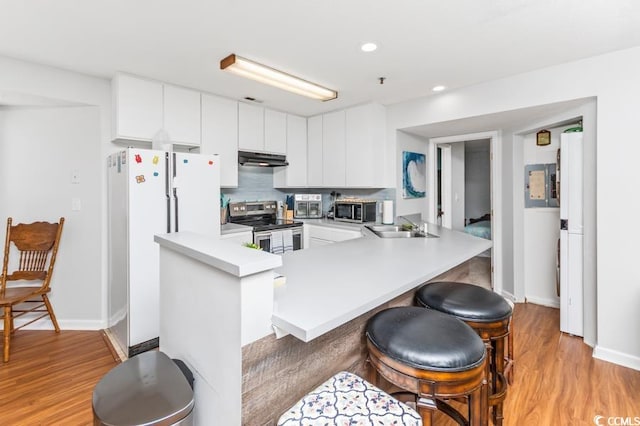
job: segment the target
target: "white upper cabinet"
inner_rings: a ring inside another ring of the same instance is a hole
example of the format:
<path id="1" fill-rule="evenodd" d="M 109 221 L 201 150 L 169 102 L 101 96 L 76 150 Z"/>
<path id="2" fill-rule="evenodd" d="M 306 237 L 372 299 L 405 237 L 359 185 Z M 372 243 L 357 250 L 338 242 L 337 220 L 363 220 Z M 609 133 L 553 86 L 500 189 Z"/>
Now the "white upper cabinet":
<path id="1" fill-rule="evenodd" d="M 346 112 L 342 110 L 323 115 L 323 144 L 323 185 L 329 187 L 345 187 L 346 183 L 345 142 L 345 122 Z"/>
<path id="2" fill-rule="evenodd" d="M 323 115 L 311 117 L 307 120 L 307 185 L 315 187 L 323 187 Z"/>
<path id="3" fill-rule="evenodd" d="M 202 94 L 202 140 L 200 152 L 206 154 L 219 154 L 221 187 L 238 187 L 238 161 L 237 157 L 238 143 L 238 102 L 212 95 Z"/>
<path id="4" fill-rule="evenodd" d="M 113 139 L 151 142 L 153 138 L 163 128 L 169 136 L 171 143 L 183 145 L 196 146 L 200 145 L 201 109 L 200 92 L 170 85 L 155 81 L 119 73 L 114 78 L 112 82 L 113 106 Z"/>
<path id="5" fill-rule="evenodd" d="M 253 151 L 264 151 L 264 108 L 262 107 L 241 102 L 238 102 L 238 111 L 239 115 L 238 120 L 238 146 L 240 150 Z"/>
<path id="6" fill-rule="evenodd" d="M 143 79 L 122 74 L 117 74 L 112 81 L 113 109 L 113 139 L 150 141 L 153 137 L 163 126 L 163 83 Z"/>
<path id="7" fill-rule="evenodd" d="M 346 182 L 346 187 L 384 187 L 384 168 L 386 121 L 385 110 L 382 105 L 373 103 L 346 109 L 346 128 L 345 132 L 346 142 L 345 150 Z"/>
<path id="8" fill-rule="evenodd" d="M 344 188 L 384 188 L 384 177 L 386 125 L 386 112 L 382 105 L 372 103 L 308 118 L 307 186 L 313 187 Z"/>
<path id="9" fill-rule="evenodd" d="M 286 154 L 286 114 L 278 111 L 270 110 L 260 106 L 239 102 L 239 149 L 246 151 L 255 151 L 282 154 Z"/>
<path id="10" fill-rule="evenodd" d="M 287 152 L 287 114 L 277 111 L 265 109 L 264 114 L 264 150 L 269 152 L 282 153 Z"/>
<path id="11" fill-rule="evenodd" d="M 188 89 L 165 84 L 164 87 L 164 129 L 167 132 L 172 143 L 186 145 L 200 145 L 201 141 L 201 97 L 200 92 Z"/>
<path id="12" fill-rule="evenodd" d="M 307 120 L 302 117 L 286 114 L 286 155 L 289 166 L 275 168 L 273 174 L 273 181 L 274 187 L 307 187 Z"/>

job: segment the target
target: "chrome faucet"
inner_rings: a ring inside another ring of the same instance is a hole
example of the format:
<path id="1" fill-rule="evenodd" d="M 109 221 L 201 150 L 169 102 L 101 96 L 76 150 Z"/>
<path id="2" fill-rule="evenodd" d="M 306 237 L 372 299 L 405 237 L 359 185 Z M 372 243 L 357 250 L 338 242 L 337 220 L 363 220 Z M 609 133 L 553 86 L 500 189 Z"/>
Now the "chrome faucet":
<path id="1" fill-rule="evenodd" d="M 410 220 L 404 216 L 398 216 L 399 219 L 402 219 L 412 226 L 412 229 L 415 230 L 419 230 L 420 227 L 415 223 Z"/>

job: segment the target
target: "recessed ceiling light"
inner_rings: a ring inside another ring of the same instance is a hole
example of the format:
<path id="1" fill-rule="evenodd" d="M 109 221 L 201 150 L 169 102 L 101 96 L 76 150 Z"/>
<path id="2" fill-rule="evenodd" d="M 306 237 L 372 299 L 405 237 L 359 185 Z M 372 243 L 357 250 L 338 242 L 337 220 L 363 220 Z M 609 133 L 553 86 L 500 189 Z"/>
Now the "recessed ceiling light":
<path id="1" fill-rule="evenodd" d="M 365 43 L 361 45 L 361 50 L 364 52 L 372 52 L 376 50 L 377 49 L 377 45 L 374 43 Z"/>
<path id="2" fill-rule="evenodd" d="M 432 88 L 432 91 L 437 92 L 438 92 L 442 91 L 446 89 L 446 87 L 442 85 L 437 85 Z"/>

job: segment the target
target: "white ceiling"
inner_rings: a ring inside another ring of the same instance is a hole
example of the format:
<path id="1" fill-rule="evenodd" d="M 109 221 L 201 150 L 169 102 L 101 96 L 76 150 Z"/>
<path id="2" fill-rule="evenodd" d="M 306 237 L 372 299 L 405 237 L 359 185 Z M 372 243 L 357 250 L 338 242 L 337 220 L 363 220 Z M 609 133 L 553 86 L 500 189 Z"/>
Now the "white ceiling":
<path id="1" fill-rule="evenodd" d="M 518 132 L 531 132 L 540 130 L 525 127 L 541 120 L 546 120 L 550 117 L 579 107 L 594 100 L 590 98 L 585 98 L 518 109 L 448 121 L 433 123 L 402 129 L 405 132 L 420 136 L 426 139 L 458 135 L 463 135 L 494 131 L 498 129 L 508 129 Z M 570 119 L 559 123 L 545 122 L 546 127 L 563 125 L 577 122 Z"/>
<path id="2" fill-rule="evenodd" d="M 417 0 L 148 0 L 0 0 L 0 54 L 111 79 L 116 71 L 123 71 L 238 99 L 249 96 L 259 99 L 268 107 L 307 116 L 373 100 L 386 104 L 429 95 L 433 86 L 443 84 L 452 89 L 615 50 L 640 45 L 640 2 L 635 0 Z M 264 85 L 219 70 L 219 60 L 234 53 L 339 91 L 339 99 L 322 103 Z M 365 54 L 359 50 L 360 43 L 374 41 L 379 47 L 376 52 Z M 377 79 L 387 77 L 382 86 Z"/>

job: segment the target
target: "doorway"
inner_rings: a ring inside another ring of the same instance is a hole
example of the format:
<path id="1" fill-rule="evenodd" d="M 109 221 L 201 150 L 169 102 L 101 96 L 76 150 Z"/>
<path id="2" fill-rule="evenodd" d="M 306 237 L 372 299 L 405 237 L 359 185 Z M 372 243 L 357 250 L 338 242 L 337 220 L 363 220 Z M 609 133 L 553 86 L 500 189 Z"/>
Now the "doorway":
<path id="1" fill-rule="evenodd" d="M 491 233 L 490 222 L 491 218 L 490 151 L 490 140 L 485 138 L 480 140 L 466 141 L 449 144 L 438 144 L 436 148 L 438 160 L 437 183 L 436 187 L 438 204 L 437 209 L 438 224 L 448 228 L 469 233 L 487 239 L 491 239 Z M 487 229 L 480 229 L 483 225 Z"/>
<path id="2" fill-rule="evenodd" d="M 500 163 L 497 159 L 498 147 L 501 137 L 499 132 L 483 132 L 471 134 L 434 138 L 429 140 L 429 156 L 431 163 L 429 178 L 429 190 L 436 196 L 429 199 L 429 220 L 455 230 L 464 231 L 471 219 L 479 219 L 484 218 L 489 226 L 488 235 L 493 242 L 493 247 L 489 253 L 485 254 L 490 256 L 491 281 L 495 291 L 502 293 L 502 264 L 501 255 L 502 251 L 500 209 L 502 198 L 499 190 L 493 190 L 500 187 L 502 169 Z M 487 155 L 489 159 L 486 172 L 488 176 L 487 189 L 487 206 L 477 208 L 486 209 L 486 213 L 476 214 L 465 210 L 465 142 L 481 140 L 488 148 Z"/>
<path id="3" fill-rule="evenodd" d="M 596 145 L 597 135 L 596 123 L 597 111 L 597 99 L 588 99 L 581 104 L 527 125 L 527 126 L 513 132 L 513 164 L 514 170 L 513 201 L 514 205 L 513 228 L 513 262 L 514 294 L 516 301 L 523 301 L 528 297 L 524 279 L 526 258 L 525 253 L 525 215 L 524 166 L 524 141 L 527 135 L 536 133 L 539 129 L 550 129 L 574 126 L 578 121 L 582 120 L 583 170 L 583 263 L 582 267 L 583 281 L 583 342 L 594 348 L 597 355 L 597 272 L 596 268 L 598 255 L 596 238 L 597 232 L 597 178 L 597 149 Z M 553 248 L 554 255 L 553 264 L 557 261 L 557 239 Z M 557 295 L 555 285 L 553 285 L 553 295 Z M 563 194 L 560 190 L 560 198 L 562 202 Z"/>

